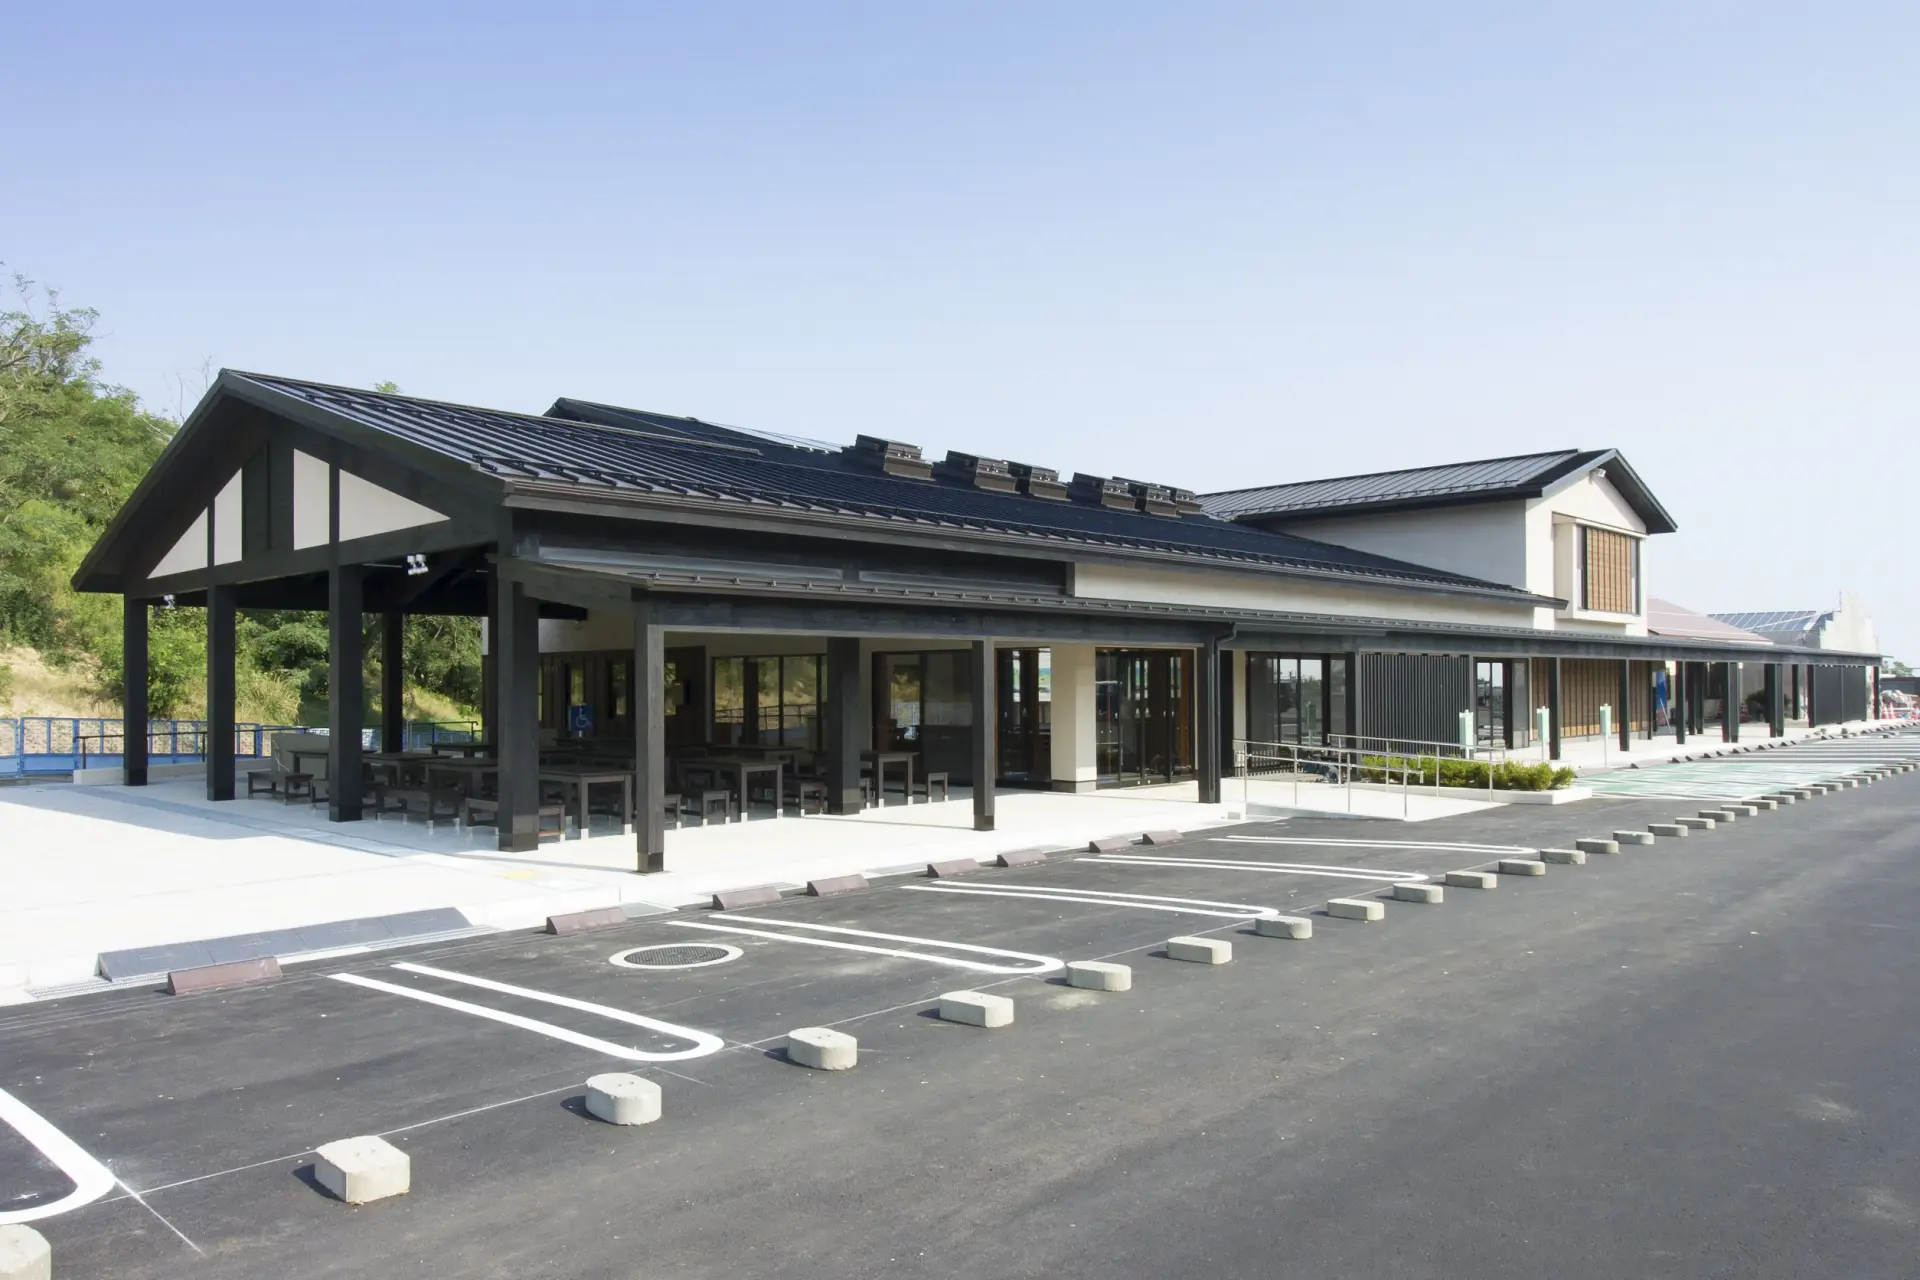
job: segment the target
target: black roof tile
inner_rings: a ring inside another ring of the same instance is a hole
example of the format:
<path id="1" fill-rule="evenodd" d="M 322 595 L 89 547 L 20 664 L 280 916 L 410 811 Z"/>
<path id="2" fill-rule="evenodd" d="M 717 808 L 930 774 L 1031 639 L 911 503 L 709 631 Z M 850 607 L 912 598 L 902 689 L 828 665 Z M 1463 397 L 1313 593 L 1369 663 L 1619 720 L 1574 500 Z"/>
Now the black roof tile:
<path id="1" fill-rule="evenodd" d="M 986 490 L 952 480 L 903 478 L 865 469 L 829 446 L 666 415 L 562 398 L 545 416 L 500 411 L 256 374 L 224 375 L 297 400 L 505 480 L 576 488 L 585 492 L 622 490 L 826 513 L 848 518 L 962 528 L 1005 536 L 1205 558 L 1521 598 L 1516 589 L 1205 515 L 1165 516 Z"/>

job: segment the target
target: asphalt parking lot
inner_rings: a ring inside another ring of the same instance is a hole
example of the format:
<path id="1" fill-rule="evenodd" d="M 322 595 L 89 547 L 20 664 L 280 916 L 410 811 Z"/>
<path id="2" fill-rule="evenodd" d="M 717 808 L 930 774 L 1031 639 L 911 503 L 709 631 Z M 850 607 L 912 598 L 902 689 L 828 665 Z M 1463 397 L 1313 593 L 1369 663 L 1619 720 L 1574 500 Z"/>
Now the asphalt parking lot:
<path id="1" fill-rule="evenodd" d="M 1533 877 L 1503 876 L 1494 892 L 1450 888 L 1441 906 L 1391 902 L 1381 924 L 1327 918 L 1321 905 L 1697 811 L 1699 805 L 1643 795 L 1413 824 L 1300 818 L 940 882 L 906 877 L 840 897 L 660 916 L 574 937 L 515 935 L 308 965 L 269 985 L 191 997 L 125 992 L 10 1010 L 0 1021 L 0 1086 L 32 1120 L 0 1127 L 0 1218 L 56 1206 L 75 1189 L 32 1126 L 43 1121 L 111 1174 L 110 1191 L 33 1223 L 55 1243 L 58 1275 L 1114 1275 L 1147 1273 L 1456 1275 L 1698 1275 L 1909 1274 L 1920 1193 L 1911 1066 L 1916 1059 L 1914 813 L 1917 773 Z M 413 1157 L 413 1192 L 356 1210 L 313 1186 L 313 1147 L 364 1132 L 384 1134 Z M 579 1100 L 587 1075 L 628 1069 L 662 1084 L 666 1118 L 630 1131 L 587 1118 Z M 853 1072 L 815 1073 L 784 1060 L 786 1031 L 833 1025 L 861 1040 Z M 939 994 L 959 987 L 1012 996 L 1016 1024 L 988 1032 L 930 1016 Z M 1091 958 L 1133 965 L 1134 990 L 1104 994 L 1065 987 L 1059 966 Z M 1165 958 L 1172 934 L 1229 938 L 1234 962 L 1214 968 Z M 1255 936 L 1250 919 L 1277 912 L 1313 918 L 1311 942 Z"/>

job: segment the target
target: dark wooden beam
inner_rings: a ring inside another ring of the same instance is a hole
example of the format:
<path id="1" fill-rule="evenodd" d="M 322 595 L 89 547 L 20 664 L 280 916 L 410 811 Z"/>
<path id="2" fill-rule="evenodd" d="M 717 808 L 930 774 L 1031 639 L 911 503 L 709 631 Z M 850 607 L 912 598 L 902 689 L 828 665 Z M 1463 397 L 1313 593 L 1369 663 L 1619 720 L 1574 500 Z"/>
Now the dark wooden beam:
<path id="1" fill-rule="evenodd" d="M 991 831 L 995 829 L 995 785 L 998 773 L 997 752 L 997 671 L 995 642 L 990 638 L 981 638 L 972 642 L 973 782 L 973 826 L 976 831 Z M 876 770 L 876 787 L 880 779 Z"/>
<path id="2" fill-rule="evenodd" d="M 235 627 L 236 605 L 234 588 L 228 586 L 213 586 L 207 591 L 206 772 L 206 794 L 210 801 L 230 801 L 235 795 Z"/>
<path id="3" fill-rule="evenodd" d="M 495 643 L 500 726 L 492 735 L 498 760 L 498 834 L 501 851 L 528 852 L 538 849 L 539 693 L 538 603 L 520 583 L 500 585 L 501 623 Z"/>
<path id="4" fill-rule="evenodd" d="M 329 819 L 335 822 L 360 821 L 363 816 L 363 758 L 362 731 L 365 717 L 364 652 L 362 633 L 364 571 L 360 565 L 342 564 L 333 568 L 329 576 L 329 740 L 328 773 Z"/>
<path id="5" fill-rule="evenodd" d="M 1198 668 L 1195 674 L 1198 784 L 1198 802 L 1205 804 L 1219 804 L 1221 799 L 1222 756 L 1220 734 L 1222 714 L 1221 689 L 1221 653 L 1218 640 L 1201 645 L 1197 651 Z"/>
<path id="6" fill-rule="evenodd" d="M 837 636 L 827 639 L 826 655 L 827 679 L 824 736 L 828 811 L 837 814 L 853 814 L 861 812 L 860 771 L 862 740 L 859 701 L 861 675 L 860 644 L 858 638 Z"/>
<path id="7" fill-rule="evenodd" d="M 149 673 L 149 602 L 143 599 L 123 597 L 123 782 L 130 786 L 146 786 L 148 781 Z"/>
<path id="8" fill-rule="evenodd" d="M 644 874 L 665 871 L 664 795 L 668 763 L 666 755 L 664 725 L 665 671 L 663 629 L 654 619 L 651 604 L 642 601 L 634 606 L 634 656 L 631 704 L 635 729 L 636 797 L 637 812 L 635 816 L 637 871 Z"/>

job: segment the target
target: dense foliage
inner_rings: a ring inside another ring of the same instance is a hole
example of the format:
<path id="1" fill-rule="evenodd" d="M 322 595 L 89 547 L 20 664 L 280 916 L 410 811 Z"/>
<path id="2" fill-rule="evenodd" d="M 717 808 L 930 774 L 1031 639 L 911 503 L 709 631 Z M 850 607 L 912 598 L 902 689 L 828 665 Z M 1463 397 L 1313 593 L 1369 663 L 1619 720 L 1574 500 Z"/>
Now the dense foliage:
<path id="1" fill-rule="evenodd" d="M 11 309 L 0 311 L 0 644 L 32 646 L 54 665 L 78 669 L 99 696 L 118 700 L 122 690 L 121 614 L 118 597 L 80 595 L 69 585 L 74 570 L 170 438 L 177 424 L 142 407 L 132 392 L 106 382 L 92 348 L 95 311 L 63 308 L 57 295 L 15 275 Z M 259 611 L 242 614 L 236 635 L 239 718 L 274 722 L 323 720 L 328 680 L 327 620 L 323 614 Z M 479 702 L 479 625 L 472 619 L 408 618 L 406 652 L 411 712 L 466 717 Z M 205 620 L 200 609 L 155 609 L 150 632 L 150 704 L 155 718 L 196 716 L 204 710 Z M 376 619 L 367 618 L 369 706 L 377 705 L 379 650 Z M 0 666 L 0 698 L 5 697 L 9 674 Z"/>

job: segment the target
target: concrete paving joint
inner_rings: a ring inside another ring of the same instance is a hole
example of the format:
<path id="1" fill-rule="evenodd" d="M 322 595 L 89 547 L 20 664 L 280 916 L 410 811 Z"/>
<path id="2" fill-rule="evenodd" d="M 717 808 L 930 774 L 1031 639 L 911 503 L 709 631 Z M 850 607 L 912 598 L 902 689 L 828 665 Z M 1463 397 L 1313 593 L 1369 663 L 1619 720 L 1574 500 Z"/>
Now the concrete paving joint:
<path id="1" fill-rule="evenodd" d="M 316 1148 L 315 1178 L 326 1191 L 346 1203 L 356 1205 L 405 1193 L 410 1189 L 410 1160 L 406 1153 L 378 1136 L 367 1135 L 339 1140 Z"/>
<path id="2" fill-rule="evenodd" d="M 1397 901 L 1434 905 L 1444 903 L 1444 889 L 1439 884 L 1417 882 L 1395 884 L 1392 891 L 1393 899 Z"/>
<path id="3" fill-rule="evenodd" d="M 851 1069 L 857 1065 L 858 1043 L 855 1037 L 829 1028 L 807 1027 L 793 1030 L 788 1034 L 787 1051 L 789 1060 L 803 1066 L 819 1070 L 834 1071 Z"/>
<path id="4" fill-rule="evenodd" d="M 1497 873 L 1478 871 L 1454 871 L 1446 874 L 1445 881 L 1447 886 L 1488 890 L 1496 888 L 1499 884 Z"/>
<path id="5" fill-rule="evenodd" d="M 1541 858 L 1543 862 L 1561 865 L 1582 866 L 1587 862 L 1589 852 L 1584 849 L 1550 849 L 1540 850 Z M 1609 841 L 1603 843 L 1614 844 Z M 1614 850 L 1608 851 L 1617 851 L 1617 845 Z M 1582 844 L 1588 843 L 1582 840 Z"/>
<path id="6" fill-rule="evenodd" d="M 1499 874 L 1519 876 L 1544 876 L 1546 868 L 1545 863 L 1537 859 L 1517 858 L 1497 860 L 1496 868 Z"/>
<path id="7" fill-rule="evenodd" d="M 1224 965 L 1232 960 L 1232 943 L 1224 939 L 1189 936 L 1169 938 L 1165 946 L 1169 959 L 1208 965 Z"/>
<path id="8" fill-rule="evenodd" d="M 1131 967 L 1122 964 L 1096 961 L 1074 961 L 1067 964 L 1066 974 L 1068 985 L 1082 989 L 1115 992 L 1131 990 Z"/>
<path id="9" fill-rule="evenodd" d="M 1326 905 L 1327 914 L 1335 918 L 1371 922 L 1384 921 L 1385 914 L 1384 903 L 1374 899 L 1338 898 L 1329 900 Z"/>
<path id="10" fill-rule="evenodd" d="M 642 1125 L 657 1121 L 662 1115 L 662 1093 L 659 1085 L 650 1080 L 628 1073 L 606 1073 L 590 1077 L 586 1083 L 586 1108 L 591 1115 L 608 1123 L 623 1126 Z"/>
<path id="11" fill-rule="evenodd" d="M 1619 844 L 1618 840 L 1599 838 L 1583 838 L 1575 840 L 1575 850 L 1590 854 L 1617 854 L 1619 850 Z"/>
<path id="12" fill-rule="evenodd" d="M 1312 921 L 1307 917 L 1284 916 L 1255 918 L 1253 931 L 1259 936 L 1301 940 L 1312 939 Z"/>
<path id="13" fill-rule="evenodd" d="M 1650 831 L 1615 831 L 1612 836 L 1617 845 L 1651 845 L 1655 843 L 1655 834 Z"/>
<path id="14" fill-rule="evenodd" d="M 986 1028 L 999 1028 L 1011 1025 L 1014 1020 L 1014 1003 L 1010 998 L 973 991 L 957 991 L 944 994 L 939 998 L 938 1015 L 942 1020 Z"/>
<path id="15" fill-rule="evenodd" d="M 51 1248 L 46 1239 L 37 1231 L 25 1225 L 12 1224 L 0 1226 L 0 1280 L 51 1280 Z"/>

